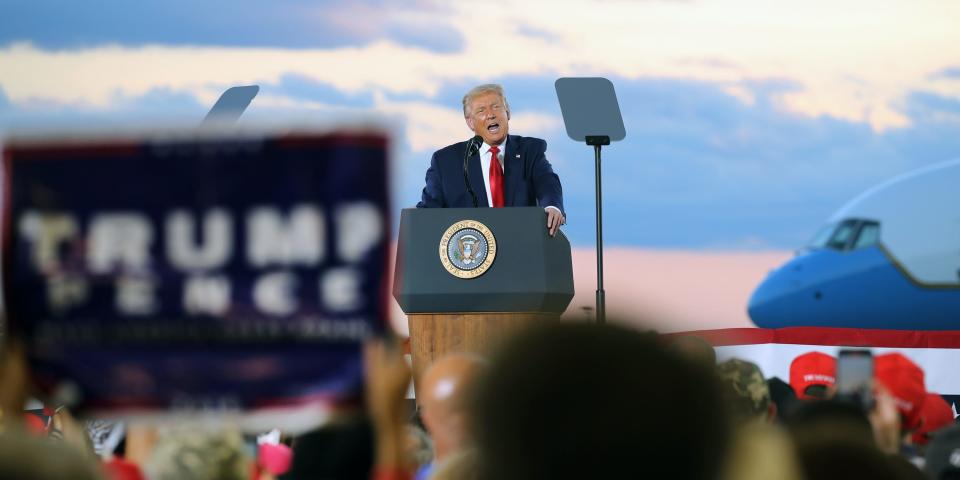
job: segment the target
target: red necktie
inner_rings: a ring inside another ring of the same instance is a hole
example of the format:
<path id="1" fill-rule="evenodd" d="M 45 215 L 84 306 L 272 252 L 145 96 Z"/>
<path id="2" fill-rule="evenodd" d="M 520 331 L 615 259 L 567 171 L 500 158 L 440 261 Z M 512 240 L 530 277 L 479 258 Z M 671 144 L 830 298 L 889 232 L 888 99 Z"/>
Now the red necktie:
<path id="1" fill-rule="evenodd" d="M 489 176 L 490 188 L 492 199 L 491 198 L 492 207 L 498 208 L 504 206 L 503 179 L 503 170 L 498 158 L 499 147 L 495 146 L 491 146 L 489 150 L 491 153 L 491 160 L 489 172 Z"/>

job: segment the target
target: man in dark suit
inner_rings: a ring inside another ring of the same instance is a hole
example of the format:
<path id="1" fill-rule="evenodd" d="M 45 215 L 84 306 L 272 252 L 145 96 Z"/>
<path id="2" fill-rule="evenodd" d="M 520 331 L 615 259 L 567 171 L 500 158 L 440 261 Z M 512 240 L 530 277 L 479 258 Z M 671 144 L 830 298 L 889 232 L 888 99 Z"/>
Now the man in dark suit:
<path id="1" fill-rule="evenodd" d="M 544 207 L 547 227 L 551 236 L 565 223 L 561 183 L 545 156 L 546 142 L 538 138 L 509 135 L 510 110 L 501 86 L 493 84 L 477 86 L 463 97 L 463 110 L 467 126 L 484 140 L 477 154 L 472 155 L 468 162 L 470 183 L 480 207 L 539 206 Z M 468 142 L 458 142 L 433 153 L 430 166 L 426 173 L 426 182 L 418 208 L 473 207 L 474 201 L 464 182 L 463 161 Z"/>

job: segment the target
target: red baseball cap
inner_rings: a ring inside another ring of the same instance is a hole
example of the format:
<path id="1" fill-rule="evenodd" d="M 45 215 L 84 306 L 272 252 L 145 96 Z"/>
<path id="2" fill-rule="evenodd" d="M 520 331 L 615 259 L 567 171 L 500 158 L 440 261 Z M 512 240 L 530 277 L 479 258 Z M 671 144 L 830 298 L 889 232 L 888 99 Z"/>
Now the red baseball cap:
<path id="1" fill-rule="evenodd" d="M 291 448 L 284 444 L 275 444 L 265 443 L 258 445 L 257 463 L 265 470 L 274 475 L 281 475 L 287 473 L 292 466 L 293 452 Z"/>
<path id="2" fill-rule="evenodd" d="M 930 441 L 929 434 L 954 423 L 954 418 L 952 409 L 942 396 L 938 394 L 928 392 L 920 411 L 922 424 L 912 436 L 914 444 L 925 445 Z"/>
<path id="3" fill-rule="evenodd" d="M 138 465 L 132 462 L 119 458 L 115 457 L 104 462 L 103 466 L 106 478 L 110 480 L 143 480 L 146 478 L 143 474 Z"/>
<path id="4" fill-rule="evenodd" d="M 23 417 L 27 431 L 38 436 L 45 436 L 47 433 L 47 425 L 44 420 L 38 415 L 31 412 L 26 412 Z"/>
<path id="5" fill-rule="evenodd" d="M 790 368 L 790 384 L 799 399 L 807 400 L 817 398 L 806 395 L 805 391 L 809 386 L 818 385 L 831 388 L 836 382 L 836 359 L 830 355 L 819 352 L 809 352 L 798 356 L 792 362 Z"/>
<path id="6" fill-rule="evenodd" d="M 926 392 L 924 384 L 924 373 L 920 367 L 906 357 L 899 353 L 889 353 L 875 357 L 874 365 L 875 379 L 887 389 L 896 402 L 898 410 L 903 416 L 905 429 L 914 430 L 921 426 L 921 410 L 926 397 Z"/>

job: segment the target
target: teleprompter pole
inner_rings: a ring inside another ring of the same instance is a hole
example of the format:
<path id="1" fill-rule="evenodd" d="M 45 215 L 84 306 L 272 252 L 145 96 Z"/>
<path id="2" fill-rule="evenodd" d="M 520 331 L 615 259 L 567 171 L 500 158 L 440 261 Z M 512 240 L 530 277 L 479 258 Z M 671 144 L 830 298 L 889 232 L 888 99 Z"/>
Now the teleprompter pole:
<path id="1" fill-rule="evenodd" d="M 605 293 L 603 285 L 603 250 L 602 227 L 602 199 L 601 176 L 601 149 L 603 145 L 610 145 L 610 140 L 609 136 L 586 136 L 586 144 L 594 146 L 595 158 L 596 229 L 597 274 L 596 307 L 596 322 L 600 324 L 605 323 Z"/>

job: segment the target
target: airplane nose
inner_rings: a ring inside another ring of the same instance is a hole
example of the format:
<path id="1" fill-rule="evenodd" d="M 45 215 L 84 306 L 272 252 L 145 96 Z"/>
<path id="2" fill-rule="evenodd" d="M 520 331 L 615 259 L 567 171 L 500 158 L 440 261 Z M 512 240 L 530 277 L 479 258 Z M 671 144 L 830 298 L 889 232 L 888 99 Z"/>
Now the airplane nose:
<path id="1" fill-rule="evenodd" d="M 772 307 L 770 289 L 767 284 L 767 280 L 764 280 L 754 291 L 750 297 L 747 309 L 748 314 L 753 323 L 762 328 L 768 328 L 765 320 L 776 317 L 769 312 Z"/>
<path id="2" fill-rule="evenodd" d="M 802 268 L 788 265 L 771 272 L 761 283 L 752 294 L 748 302 L 747 312 L 753 323 L 762 328 L 777 328 L 785 326 L 791 316 L 788 299 L 797 289 L 797 278 Z"/>
<path id="3" fill-rule="evenodd" d="M 781 328 L 816 322 L 823 318 L 820 314 L 822 295 L 821 287 L 846 275 L 845 260 L 841 253 L 830 250 L 816 250 L 800 254 L 769 274 L 754 291 L 749 300 L 747 310 L 753 323 L 762 328 Z"/>

